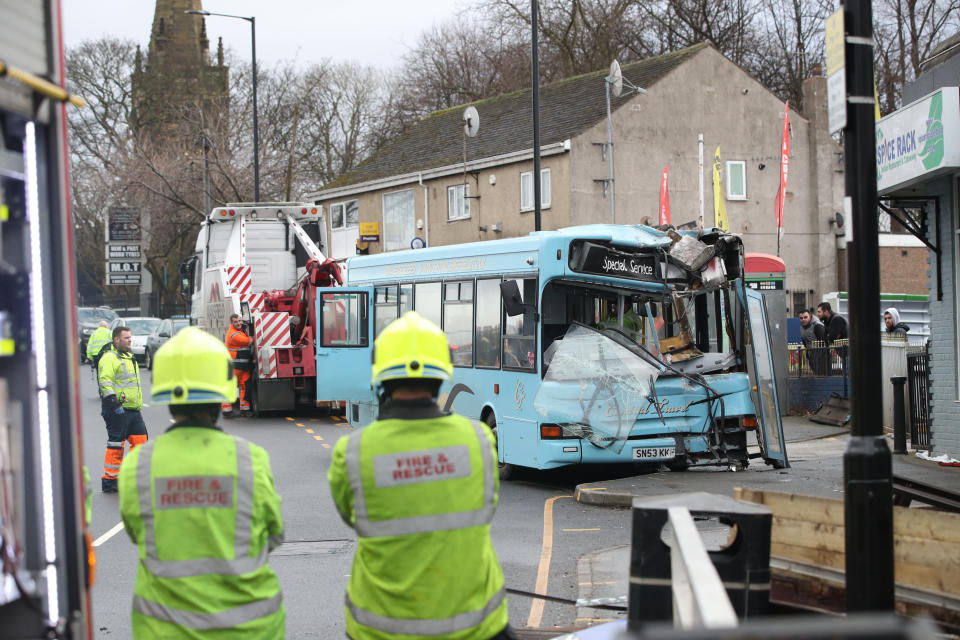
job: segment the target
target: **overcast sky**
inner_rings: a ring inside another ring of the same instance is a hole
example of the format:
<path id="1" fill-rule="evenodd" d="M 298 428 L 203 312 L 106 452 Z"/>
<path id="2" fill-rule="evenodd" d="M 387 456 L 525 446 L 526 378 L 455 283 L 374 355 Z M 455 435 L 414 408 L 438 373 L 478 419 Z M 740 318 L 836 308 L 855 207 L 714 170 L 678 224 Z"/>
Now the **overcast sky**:
<path id="1" fill-rule="evenodd" d="M 421 31 L 436 23 L 441 23 L 455 16 L 461 0 L 343 0 L 319 2 L 315 0 L 204 0 L 203 9 L 210 11 L 256 17 L 257 61 L 269 67 L 281 60 L 297 59 L 301 64 L 328 58 L 341 62 L 354 61 L 386 70 L 398 65 L 400 57 L 414 45 Z M 155 5 L 154 0 L 63 0 L 64 33 L 67 46 L 106 35 L 131 39 L 145 46 L 149 40 Z M 239 57 L 250 58 L 250 29 L 247 21 L 210 16 L 206 19 L 212 54 L 218 38 L 222 36 L 226 47 L 232 48 Z"/>

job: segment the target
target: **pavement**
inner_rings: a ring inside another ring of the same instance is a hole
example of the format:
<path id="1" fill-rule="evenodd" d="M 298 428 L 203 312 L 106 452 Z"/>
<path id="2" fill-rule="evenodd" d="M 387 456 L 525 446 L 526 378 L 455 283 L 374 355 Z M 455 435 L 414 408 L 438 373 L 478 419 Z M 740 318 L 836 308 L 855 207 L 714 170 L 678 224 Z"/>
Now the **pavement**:
<path id="1" fill-rule="evenodd" d="M 819 424 L 798 416 L 784 416 L 782 420 L 788 455 L 792 468 L 788 470 L 775 470 L 763 463 L 761 459 L 753 459 L 747 470 L 736 473 L 717 473 L 717 467 L 695 467 L 685 472 L 670 474 L 659 473 L 634 476 L 578 484 L 575 491 L 576 500 L 585 504 L 614 507 L 630 507 L 634 497 L 645 497 L 680 491 L 708 491 L 732 496 L 734 487 L 745 486 L 833 497 L 842 497 L 842 466 L 838 476 L 835 465 L 829 474 L 821 473 L 824 460 L 842 457 L 850 432 L 849 427 L 838 427 Z M 919 458 L 911 451 L 905 455 L 892 455 L 893 473 L 911 480 L 939 487 L 960 493 L 960 467 L 942 466 L 937 463 Z M 892 452 L 893 444 L 891 436 L 887 442 Z"/>
<path id="2" fill-rule="evenodd" d="M 849 429 L 813 423 L 804 417 L 787 416 L 782 419 L 791 468 L 778 470 L 764 464 L 761 459 L 753 459 L 746 471 L 732 472 L 716 467 L 696 467 L 684 472 L 661 472 L 580 484 L 575 488 L 576 499 L 581 503 L 609 507 L 630 507 L 634 498 L 699 491 L 732 496 L 734 488 L 739 486 L 837 498 L 843 497 L 843 455 L 849 440 Z M 576 625 L 591 626 L 622 619 L 627 612 L 590 607 L 600 599 L 614 599 L 625 602 L 629 584 L 630 545 L 619 545 L 580 556 L 577 567 L 579 588 Z M 960 492 L 960 467 L 945 466 L 919 458 L 912 452 L 892 456 L 893 474 L 953 491 Z M 696 525 L 708 546 L 713 539 L 726 539 L 728 532 L 724 526 L 712 521 L 697 521 Z M 894 450 L 891 436 L 887 445 Z M 613 633 L 598 637 L 611 638 Z"/>

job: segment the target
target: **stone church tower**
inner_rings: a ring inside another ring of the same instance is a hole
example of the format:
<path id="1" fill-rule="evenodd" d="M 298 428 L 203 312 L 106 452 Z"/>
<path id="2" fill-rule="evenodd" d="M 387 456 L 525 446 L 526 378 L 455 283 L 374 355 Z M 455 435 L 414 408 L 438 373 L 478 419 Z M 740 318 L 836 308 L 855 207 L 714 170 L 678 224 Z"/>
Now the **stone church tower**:
<path id="1" fill-rule="evenodd" d="M 195 135 L 213 120 L 219 118 L 228 107 L 228 67 L 224 66 L 222 40 L 218 45 L 215 65 L 211 64 L 204 16 L 185 14 L 186 10 L 202 10 L 201 0 L 157 0 L 146 62 L 138 48 L 132 80 L 134 109 L 132 125 L 134 129 L 157 142 L 167 139 Z M 206 123 L 201 123 L 201 114 Z"/>

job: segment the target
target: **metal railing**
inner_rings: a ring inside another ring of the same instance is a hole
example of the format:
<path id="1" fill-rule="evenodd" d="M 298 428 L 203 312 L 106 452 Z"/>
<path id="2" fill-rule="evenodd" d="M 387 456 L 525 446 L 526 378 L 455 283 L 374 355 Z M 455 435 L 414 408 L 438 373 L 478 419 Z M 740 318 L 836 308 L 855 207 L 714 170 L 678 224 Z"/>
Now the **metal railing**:
<path id="1" fill-rule="evenodd" d="M 918 450 L 922 449 L 927 450 L 931 449 L 930 436 L 931 419 L 930 412 L 930 386 L 929 341 L 924 347 L 908 347 L 907 357 L 907 369 L 909 402 L 911 448 Z"/>
<path id="2" fill-rule="evenodd" d="M 829 343 L 822 341 L 814 341 L 809 348 L 801 344 L 788 344 L 788 377 L 837 377 L 846 375 L 847 367 L 846 360 L 849 354 L 848 340 L 844 339 Z"/>
<path id="3" fill-rule="evenodd" d="M 669 507 L 668 515 L 671 534 L 670 547 L 674 625 L 677 629 L 737 627 L 738 619 L 724 586 L 708 554 L 690 513 L 686 507 Z"/>

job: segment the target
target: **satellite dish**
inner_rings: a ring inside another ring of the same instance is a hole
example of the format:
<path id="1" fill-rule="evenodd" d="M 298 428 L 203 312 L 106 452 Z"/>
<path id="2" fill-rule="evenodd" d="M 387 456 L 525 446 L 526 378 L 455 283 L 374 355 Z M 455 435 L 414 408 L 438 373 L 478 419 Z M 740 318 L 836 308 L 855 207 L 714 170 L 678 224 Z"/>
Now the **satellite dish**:
<path id="1" fill-rule="evenodd" d="M 609 76 L 605 79 L 612 85 L 611 88 L 615 97 L 621 96 L 623 88 L 623 79 L 620 67 L 619 62 L 615 60 L 610 64 Z"/>
<path id="2" fill-rule="evenodd" d="M 466 135 L 470 137 L 475 137 L 479 130 L 479 115 L 476 108 L 472 106 L 468 106 L 463 113 L 463 124 Z"/>

